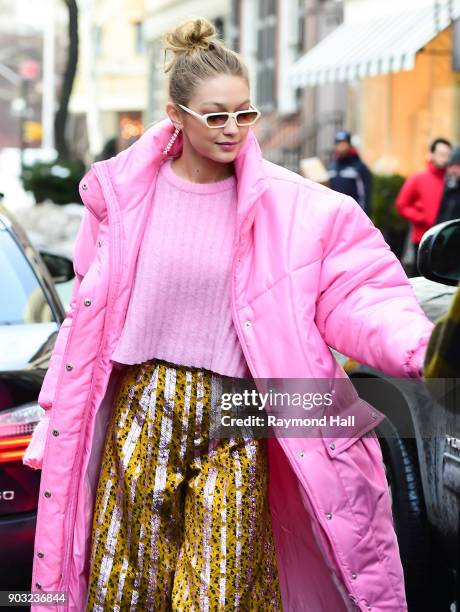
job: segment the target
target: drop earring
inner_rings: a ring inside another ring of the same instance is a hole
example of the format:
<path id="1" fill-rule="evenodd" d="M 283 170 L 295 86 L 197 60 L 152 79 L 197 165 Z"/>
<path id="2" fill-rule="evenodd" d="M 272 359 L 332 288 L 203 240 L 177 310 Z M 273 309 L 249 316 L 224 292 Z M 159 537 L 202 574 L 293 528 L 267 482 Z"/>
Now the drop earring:
<path id="1" fill-rule="evenodd" d="M 164 155 L 167 155 L 172 147 L 176 139 L 180 132 L 180 128 L 176 127 L 176 128 L 173 134 L 164 149 L 163 152 Z"/>

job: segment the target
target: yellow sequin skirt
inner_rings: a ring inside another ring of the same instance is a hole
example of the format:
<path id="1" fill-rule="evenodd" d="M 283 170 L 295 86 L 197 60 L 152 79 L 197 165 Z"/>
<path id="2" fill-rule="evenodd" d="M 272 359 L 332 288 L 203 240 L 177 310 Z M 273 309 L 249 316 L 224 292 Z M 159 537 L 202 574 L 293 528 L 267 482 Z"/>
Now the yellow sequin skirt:
<path id="1" fill-rule="evenodd" d="M 94 509 L 87 611 L 137 610 L 142 611 L 282 611 L 282 605 L 268 502 L 268 473 L 266 440 L 250 438 L 218 438 L 212 435 L 212 414 L 232 379 L 204 369 L 181 366 L 154 359 L 141 364 L 127 366 L 115 397 L 114 408 L 108 427 Z"/>

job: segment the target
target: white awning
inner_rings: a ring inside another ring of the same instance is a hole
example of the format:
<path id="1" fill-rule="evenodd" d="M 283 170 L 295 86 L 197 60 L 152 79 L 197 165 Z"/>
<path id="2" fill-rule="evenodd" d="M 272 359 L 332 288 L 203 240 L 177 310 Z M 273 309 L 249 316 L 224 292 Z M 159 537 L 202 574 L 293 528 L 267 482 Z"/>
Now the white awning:
<path id="1" fill-rule="evenodd" d="M 341 25 L 309 51 L 292 66 L 289 72 L 289 79 L 292 86 L 301 87 L 329 82 L 348 81 L 403 70 L 410 70 L 414 68 L 416 54 L 441 31 L 448 27 L 452 20 L 460 17 L 460 0 L 454 0 L 443 6 L 436 14 L 433 6 L 421 7 L 415 10 L 392 14 L 368 21 Z"/>

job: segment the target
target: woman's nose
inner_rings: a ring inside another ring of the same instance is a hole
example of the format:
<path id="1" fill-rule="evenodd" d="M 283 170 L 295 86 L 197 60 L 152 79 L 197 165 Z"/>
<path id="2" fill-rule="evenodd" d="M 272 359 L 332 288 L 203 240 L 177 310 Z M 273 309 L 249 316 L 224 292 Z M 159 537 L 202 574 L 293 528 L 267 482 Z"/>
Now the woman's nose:
<path id="1" fill-rule="evenodd" d="M 224 129 L 224 133 L 228 134 L 231 133 L 233 134 L 238 133 L 238 126 L 236 122 L 236 118 L 232 117 L 230 117 L 228 122 Z"/>

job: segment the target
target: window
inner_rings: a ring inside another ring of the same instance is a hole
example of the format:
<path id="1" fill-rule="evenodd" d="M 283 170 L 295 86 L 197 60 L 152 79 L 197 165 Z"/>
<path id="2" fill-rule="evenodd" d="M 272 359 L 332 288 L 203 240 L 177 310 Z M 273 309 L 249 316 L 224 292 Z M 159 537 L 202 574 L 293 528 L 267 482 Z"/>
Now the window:
<path id="1" fill-rule="evenodd" d="M 224 21 L 221 17 L 217 17 L 212 20 L 213 23 L 217 31 L 217 35 L 222 39 L 224 40 L 225 38 L 224 25 Z"/>
<path id="2" fill-rule="evenodd" d="M 241 0 L 232 0 L 231 5 L 231 14 L 230 27 L 229 44 L 230 48 L 237 52 L 240 52 L 240 36 L 241 14 Z"/>
<path id="3" fill-rule="evenodd" d="M 256 73 L 257 85 L 257 104 L 260 109 L 266 111 L 273 110 L 275 101 L 275 79 L 276 25 L 276 0 L 258 0 L 258 8 L 256 28 L 257 36 L 257 51 L 256 55 L 257 63 Z"/>
<path id="4" fill-rule="evenodd" d="M 453 23 L 452 42 L 452 71 L 460 71 L 460 19 L 456 19 Z"/>
<path id="5" fill-rule="evenodd" d="M 135 43 L 134 43 L 136 54 L 140 54 L 144 53 L 145 49 L 144 32 L 144 24 L 142 21 L 134 22 L 135 36 Z"/>
<path id="6" fill-rule="evenodd" d="M 163 108 L 166 101 L 164 99 L 165 89 L 164 85 L 167 78 L 163 71 L 165 58 L 164 51 L 161 38 L 159 37 L 149 41 L 147 47 L 149 68 L 148 73 L 148 81 L 147 94 L 148 98 L 147 111 L 145 114 L 145 120 L 148 125 L 156 121 L 164 118 L 164 112 Z M 165 62 L 169 62 L 172 58 L 167 56 Z"/>
<path id="7" fill-rule="evenodd" d="M 276 14 L 276 0 L 259 0 L 258 5 L 258 16 L 260 20 L 266 17 L 273 16 Z"/>
<path id="8" fill-rule="evenodd" d="M 132 111 L 130 112 L 121 112 L 118 114 L 119 118 L 119 130 L 122 149 L 130 145 L 141 136 L 144 131 L 144 126 L 141 111 Z"/>
<path id="9" fill-rule="evenodd" d="M 102 43 L 103 31 L 101 26 L 94 26 L 92 29 L 92 34 L 93 46 L 95 57 L 100 57 L 102 54 Z"/>
<path id="10" fill-rule="evenodd" d="M 305 0 L 298 0 L 299 5 L 298 8 L 298 18 L 297 41 L 297 53 L 298 57 L 303 55 L 306 47 L 305 44 L 305 21 L 306 17 L 305 4 Z"/>
<path id="11" fill-rule="evenodd" d="M 47 323 L 55 321 L 46 297 L 33 271 L 26 258 L 8 231 L 0 229 L 0 276 L 2 283 L 2 294 L 9 297 L 0 301 L 0 326 L 9 326 L 33 323 Z"/>

